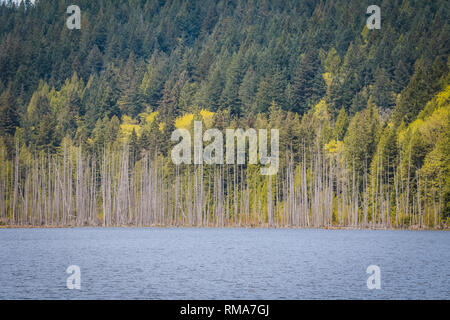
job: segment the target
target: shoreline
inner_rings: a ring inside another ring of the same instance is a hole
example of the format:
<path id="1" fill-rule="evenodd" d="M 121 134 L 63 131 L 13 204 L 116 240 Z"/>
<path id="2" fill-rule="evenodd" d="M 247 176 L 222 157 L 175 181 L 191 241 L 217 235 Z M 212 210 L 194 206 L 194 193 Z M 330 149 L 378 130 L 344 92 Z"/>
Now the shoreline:
<path id="1" fill-rule="evenodd" d="M 318 227 L 295 227 L 283 226 L 279 227 L 257 226 L 226 226 L 222 227 L 210 226 L 161 226 L 157 225 L 151 226 L 138 226 L 132 225 L 110 226 L 107 227 L 99 225 L 85 226 L 73 226 L 69 225 L 65 226 L 53 225 L 44 225 L 40 226 L 28 225 L 0 225 L 0 229 L 62 229 L 85 228 L 102 228 L 106 229 L 111 228 L 126 228 L 133 229 L 143 228 L 166 229 L 170 228 L 179 229 L 241 229 L 307 229 L 330 230 L 375 230 L 398 231 L 450 231 L 450 227 L 434 228 L 420 228 L 416 226 L 400 228 L 384 227 L 364 227 L 342 226 Z"/>

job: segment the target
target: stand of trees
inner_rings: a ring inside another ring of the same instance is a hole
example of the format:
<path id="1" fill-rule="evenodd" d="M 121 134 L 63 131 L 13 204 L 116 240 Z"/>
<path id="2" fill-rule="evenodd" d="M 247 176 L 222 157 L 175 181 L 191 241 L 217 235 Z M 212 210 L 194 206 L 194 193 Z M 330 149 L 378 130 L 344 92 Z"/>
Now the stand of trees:
<path id="1" fill-rule="evenodd" d="M 126 123 L 118 127 L 117 140 L 103 148 L 101 153 L 91 153 L 67 139 L 55 153 L 30 151 L 17 134 L 15 158 L 8 160 L 4 143 L 0 146 L 1 152 L 0 218 L 3 223 L 11 225 L 132 226 L 192 226 L 349 227 L 386 228 L 439 228 L 447 224 L 448 208 L 445 202 L 448 195 L 448 157 L 442 149 L 448 148 L 450 107 L 449 103 L 450 85 L 427 104 L 417 120 L 395 135 L 392 121 L 383 127 L 375 106 L 371 105 L 351 120 L 343 140 L 335 139 L 342 130 L 338 125 L 346 115 L 342 112 L 333 129 L 329 122 L 329 116 L 320 104 L 300 121 L 297 115 L 272 105 L 269 118 L 260 113 L 251 125 L 258 127 L 280 127 L 281 153 L 281 166 L 277 175 L 261 176 L 259 165 L 173 165 L 169 156 L 157 150 L 150 151 L 140 145 L 147 129 L 151 131 L 152 125 L 135 125 L 140 131 L 139 139 L 134 128 L 129 136 Z M 193 118 L 203 119 L 206 126 L 222 125 L 227 114 L 214 114 L 203 112 L 195 116 L 184 115 L 176 124 L 192 128 Z M 420 168 L 416 164 L 422 148 L 428 148 Z M 225 127 L 244 124 L 231 120 Z M 426 137 L 436 140 L 434 145 L 427 145 Z M 157 125 L 159 134 L 165 134 Z"/>
<path id="2" fill-rule="evenodd" d="M 10 2 L 0 3 L 0 223 L 8 225 L 52 225 L 217 226 L 330 227 L 334 226 L 438 228 L 447 226 L 450 213 L 449 11 L 447 1 L 418 1 L 396 0 L 382 2 L 382 29 L 369 31 L 365 26 L 368 2 L 356 0 L 342 2 L 329 0 L 293 1 L 131 1 L 119 0 L 79 1 L 82 17 L 81 30 L 70 30 L 65 27 L 67 1 L 24 1 L 18 6 Z M 205 128 L 275 128 L 280 130 L 280 168 L 276 177 L 261 176 L 258 165 L 222 165 L 174 166 L 170 158 L 170 135 L 176 127 L 192 130 L 193 120 L 202 120 Z"/>

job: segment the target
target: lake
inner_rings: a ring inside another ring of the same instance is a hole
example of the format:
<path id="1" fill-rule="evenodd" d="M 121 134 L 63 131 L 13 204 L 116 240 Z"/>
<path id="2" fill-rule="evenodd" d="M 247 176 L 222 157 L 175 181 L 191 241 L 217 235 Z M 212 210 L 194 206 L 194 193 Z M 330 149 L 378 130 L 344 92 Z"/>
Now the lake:
<path id="1" fill-rule="evenodd" d="M 445 231 L 332 230 L 308 229 L 278 229 L 122 228 L 71 228 L 67 229 L 0 229 L 0 299 L 450 299 L 450 233 Z M 81 289 L 68 290 L 66 283 L 69 274 L 65 271 L 72 264 L 80 267 Z M 380 269 L 381 289 L 368 289 L 367 280 L 371 275 L 365 272 L 369 265 L 377 265 Z"/>

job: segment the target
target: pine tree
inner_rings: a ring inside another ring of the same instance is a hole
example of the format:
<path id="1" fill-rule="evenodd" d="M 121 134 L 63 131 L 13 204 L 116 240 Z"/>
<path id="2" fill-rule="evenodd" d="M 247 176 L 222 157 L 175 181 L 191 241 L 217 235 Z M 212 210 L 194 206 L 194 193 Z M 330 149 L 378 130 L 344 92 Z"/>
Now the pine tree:
<path id="1" fill-rule="evenodd" d="M 241 106 L 242 102 L 239 95 L 239 87 L 242 80 L 243 74 L 243 65 L 241 57 L 236 53 L 232 58 L 230 65 L 227 71 L 225 83 L 220 100 L 220 104 L 222 108 L 229 108 L 232 114 L 240 115 L 241 111 Z"/>
<path id="2" fill-rule="evenodd" d="M 346 133 L 349 123 L 349 119 L 344 107 L 342 107 L 339 112 L 336 122 L 335 129 L 335 133 L 336 139 L 340 140 L 344 140 L 343 139 Z"/>
<path id="3" fill-rule="evenodd" d="M 375 82 L 372 89 L 372 95 L 374 103 L 380 108 L 385 109 L 391 109 L 394 104 L 394 93 L 393 93 L 391 81 L 388 74 L 385 69 L 378 69 L 375 73 Z"/>
<path id="4" fill-rule="evenodd" d="M 375 153 L 380 134 L 381 124 L 377 108 L 370 98 L 369 100 L 367 108 L 355 115 L 350 122 L 344 140 L 345 151 L 347 162 L 353 165 L 357 174 L 362 175 L 364 171 L 365 164 L 371 163 L 372 158 Z"/>
<path id="5" fill-rule="evenodd" d="M 239 98 L 242 103 L 244 113 L 245 112 L 250 112 L 254 111 L 254 105 L 257 86 L 257 78 L 254 70 L 251 66 L 246 72 L 244 76 L 241 84 L 239 90 Z"/>
<path id="6" fill-rule="evenodd" d="M 0 96 L 0 136 L 9 135 L 14 135 L 15 130 L 19 123 L 19 118 L 17 112 L 17 108 L 15 104 L 14 94 L 11 87 L 8 87 Z"/>
<path id="7" fill-rule="evenodd" d="M 302 115 L 320 100 L 320 99 L 325 93 L 325 84 L 320 71 L 320 66 L 317 55 L 312 51 L 307 51 L 302 57 L 293 80 L 292 95 L 293 102 L 292 105 L 292 111 L 296 112 Z"/>
<path id="8" fill-rule="evenodd" d="M 280 70 L 276 69 L 272 74 L 268 74 L 260 81 L 256 95 L 255 99 L 257 110 L 260 112 L 267 112 L 272 104 L 273 103 L 282 107 L 286 106 L 285 93 L 286 81 Z"/>
<path id="9" fill-rule="evenodd" d="M 102 69 L 103 65 L 103 58 L 102 54 L 97 46 L 94 46 L 91 50 L 88 55 L 85 63 L 85 67 L 84 67 L 86 71 L 85 78 L 89 76 L 90 74 L 97 73 Z"/>
<path id="10" fill-rule="evenodd" d="M 427 101 L 431 99 L 432 95 L 438 91 L 440 87 L 439 80 L 442 74 L 446 74 L 448 72 L 447 65 L 438 57 L 431 66 L 425 63 L 424 59 L 420 59 L 416 62 L 415 71 L 408 86 L 402 91 L 399 102 L 397 104 L 393 114 L 394 122 L 398 125 L 402 120 L 407 124 L 411 122 L 416 117 Z"/>

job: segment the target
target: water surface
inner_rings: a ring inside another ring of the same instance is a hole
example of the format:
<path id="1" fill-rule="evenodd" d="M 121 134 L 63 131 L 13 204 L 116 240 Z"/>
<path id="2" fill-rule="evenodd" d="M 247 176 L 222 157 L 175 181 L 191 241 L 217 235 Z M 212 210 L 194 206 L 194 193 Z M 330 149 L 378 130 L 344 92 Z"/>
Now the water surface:
<path id="1" fill-rule="evenodd" d="M 0 229 L 0 299 L 450 299 L 450 233 L 443 231 L 316 230 L 312 229 L 228 229 L 80 228 L 70 229 Z M 81 290 L 68 290 L 66 284 L 68 265 L 78 265 L 81 270 Z M 381 271 L 381 290 L 368 290 L 366 283 L 368 276 L 366 270 L 369 265 L 378 265 Z"/>

